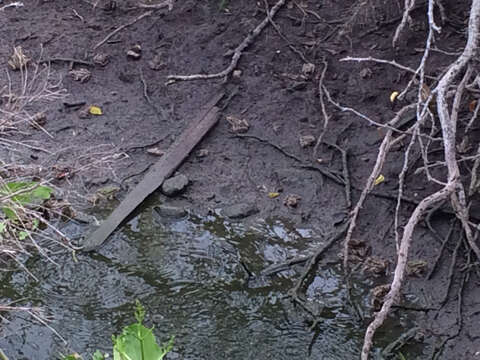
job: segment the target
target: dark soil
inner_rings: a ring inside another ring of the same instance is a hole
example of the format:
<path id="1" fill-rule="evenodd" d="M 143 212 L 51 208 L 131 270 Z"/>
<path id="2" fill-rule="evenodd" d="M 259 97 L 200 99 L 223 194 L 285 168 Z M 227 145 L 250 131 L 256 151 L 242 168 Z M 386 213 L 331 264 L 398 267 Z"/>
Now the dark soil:
<path id="1" fill-rule="evenodd" d="M 160 10 L 121 31 L 94 51 L 93 47 L 113 30 L 142 14 L 144 9 L 132 9 L 134 2 L 118 1 L 116 9 L 108 10 L 108 2 L 100 2 L 95 10 L 87 1 L 25 1 L 25 7 L 0 11 L 0 63 L 5 70 L 14 46 L 20 45 L 33 61 L 63 58 L 92 61 L 94 54 L 106 54 L 110 60 L 107 65 L 88 66 L 92 77 L 85 82 L 74 81 L 69 74 L 69 62 L 51 61 L 52 76 L 60 76 L 69 95 L 65 100 L 41 105 L 47 116 L 46 133 L 26 126 L 2 136 L 46 149 L 51 153 L 21 147 L 16 150 L 0 144 L 1 159 L 38 166 L 50 174 L 58 174 L 59 169 L 76 170 L 98 161 L 98 165 L 54 181 L 66 193 L 88 196 L 107 184 L 122 187 L 119 198 L 137 183 L 148 166 L 159 158 L 146 152 L 154 146 L 166 151 L 203 104 L 221 89 L 233 96 L 225 105 L 221 120 L 178 170 L 191 180 L 186 192 L 174 198 L 159 197 L 169 204 L 186 204 L 194 213 L 205 214 L 238 203 L 255 203 L 260 212 L 254 216 L 287 218 L 298 224 L 307 223 L 328 233 L 347 211 L 343 187 L 323 176 L 319 170 L 342 172 L 341 154 L 331 146 L 321 145 L 317 157 L 313 156 L 313 146 L 300 147 L 300 137 L 308 135 L 318 136 L 322 132 L 323 119 L 318 98 L 318 80 L 326 60 L 328 66 L 324 83 L 336 101 L 354 108 L 383 124 L 396 113 L 388 99 L 392 91 L 402 89 L 410 79 L 410 73 L 379 63 L 338 62 L 342 57 L 351 56 L 391 59 L 415 68 L 419 63 L 426 34 L 425 6 L 414 11 L 414 26 L 408 31 L 399 50 L 392 50 L 391 39 L 402 10 L 372 0 L 378 6 L 362 10 L 360 16 L 351 20 L 353 1 L 302 1 L 297 3 L 307 12 L 303 13 L 295 2 L 288 2 L 275 18 L 282 32 L 315 68 L 313 76 L 302 77 L 303 59 L 293 51 L 272 26 L 268 26 L 242 56 L 238 66 L 241 75 L 224 83 L 220 80 L 203 80 L 165 85 L 169 74 L 217 73 L 228 66 L 230 58 L 223 55 L 230 49 L 234 49 L 265 16 L 263 2 L 229 1 L 226 10 L 220 10 L 218 0 L 178 0 L 172 11 Z M 417 311 L 419 325 L 425 330 L 425 359 L 444 338 L 450 337 L 440 359 L 474 359 L 478 351 L 480 308 L 476 274 L 470 277 L 461 294 L 463 320 L 458 317 L 457 308 L 465 254 L 461 250 L 453 283 L 446 302 L 439 310 Z M 348 152 L 348 166 L 353 186 L 352 199 L 355 203 L 375 161 L 381 136 L 377 128 L 350 113 L 341 113 L 329 105 L 330 122 L 325 139 Z M 393 269 L 394 239 L 391 229 L 395 200 L 372 196 L 363 208 L 354 238 L 367 241 L 373 255 L 390 260 Z M 450 242 L 431 281 L 409 276 L 403 293 L 418 306 L 436 309 L 445 293 L 451 256 L 458 237 Z M 444 0 L 449 18 L 440 36 L 439 48 L 456 52 L 464 46 L 463 23 L 467 17 L 467 4 Z M 426 260 L 430 269 L 441 245 L 426 227 L 419 227 L 410 258 Z M 402 164 L 404 147 L 399 147 L 389 158 L 383 174 L 386 181 L 377 186 L 380 193 L 394 194 Z M 408 196 L 419 199 L 436 189 L 412 172 L 408 177 Z M 428 74 L 437 77 L 454 58 L 437 52 L 428 63 Z M 234 134 L 226 116 L 246 119 L 250 126 L 244 137 Z M 450 216 L 436 214 L 431 223 L 443 237 L 447 233 Z M 100 106 L 103 116 L 81 116 L 82 107 L 68 106 L 75 103 Z M 137 61 L 127 57 L 126 52 L 137 44 L 141 46 L 141 57 Z M 300 199 L 295 207 L 284 205 L 288 195 L 298 195 Z M 2 70 L 0 89 L 9 82 Z M 113 162 L 101 158 L 119 153 Z M 268 195 L 276 192 L 281 194 L 274 199 Z M 16 72 L 11 82 L 19 81 Z M 74 64 L 75 69 L 85 66 Z"/>

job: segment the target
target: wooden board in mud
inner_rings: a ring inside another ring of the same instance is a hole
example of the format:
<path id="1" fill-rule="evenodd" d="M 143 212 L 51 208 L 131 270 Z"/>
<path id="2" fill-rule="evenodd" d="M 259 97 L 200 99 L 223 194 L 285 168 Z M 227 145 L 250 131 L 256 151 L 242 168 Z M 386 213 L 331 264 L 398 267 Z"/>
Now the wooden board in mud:
<path id="1" fill-rule="evenodd" d="M 200 113 L 192 122 L 189 126 L 179 137 L 171 147 L 169 151 L 157 162 L 141 181 L 126 197 L 105 221 L 91 234 L 85 240 L 83 246 L 83 251 L 92 251 L 99 247 L 130 213 L 134 210 L 167 179 L 171 175 L 212 127 L 217 123 L 219 114 L 219 108 L 215 106 L 225 94 L 221 93 L 212 98 L 202 109 Z"/>

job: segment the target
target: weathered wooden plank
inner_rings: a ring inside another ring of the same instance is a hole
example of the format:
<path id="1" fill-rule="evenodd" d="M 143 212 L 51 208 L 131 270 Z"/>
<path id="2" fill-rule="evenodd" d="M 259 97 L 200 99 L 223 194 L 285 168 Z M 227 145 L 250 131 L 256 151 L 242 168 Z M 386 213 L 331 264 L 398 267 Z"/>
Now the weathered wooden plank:
<path id="1" fill-rule="evenodd" d="M 164 180 L 171 176 L 178 167 L 212 127 L 218 122 L 219 108 L 215 106 L 224 94 L 222 93 L 217 95 L 207 104 L 202 109 L 200 113 L 174 143 L 169 150 L 150 170 L 141 181 L 126 197 L 105 221 L 91 234 L 85 240 L 83 246 L 83 251 L 92 251 L 99 247 L 133 210 L 137 207 L 162 184 Z"/>

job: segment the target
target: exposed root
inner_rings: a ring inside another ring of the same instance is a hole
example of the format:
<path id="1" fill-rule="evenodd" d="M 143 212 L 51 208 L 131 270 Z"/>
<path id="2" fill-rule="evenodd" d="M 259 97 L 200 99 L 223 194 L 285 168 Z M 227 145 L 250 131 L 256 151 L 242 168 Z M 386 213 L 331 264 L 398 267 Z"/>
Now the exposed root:
<path id="1" fill-rule="evenodd" d="M 468 27 L 468 39 L 464 51 L 441 78 L 430 96 L 436 95 L 436 108 L 441 127 L 446 168 L 448 172 L 446 181 L 440 190 L 423 199 L 413 212 L 404 228 L 402 237 L 399 244 L 397 262 L 390 291 L 386 296 L 382 307 L 368 327 L 366 332 L 361 355 L 362 360 L 367 360 L 373 343 L 373 337 L 377 329 L 382 325 L 395 301 L 399 297 L 402 284 L 404 279 L 409 249 L 413 238 L 413 234 L 416 226 L 428 209 L 443 200 L 450 199 L 453 208 L 462 225 L 468 245 L 480 260 L 480 250 L 477 245 L 471 227 L 464 188 L 460 178 L 460 171 L 458 166 L 455 134 L 457 129 L 458 107 L 464 85 L 470 77 L 470 70 L 466 70 L 463 79 L 458 86 L 457 93 L 451 108 L 447 100 L 447 92 L 462 73 L 476 54 L 480 40 L 480 0 L 473 0 L 470 11 L 470 17 Z M 428 9 L 430 32 L 439 30 L 433 19 L 433 0 L 430 0 Z M 421 114 L 425 113 L 428 102 L 424 103 L 419 100 L 417 109 L 422 109 Z M 404 16 L 407 20 L 409 16 L 409 9 L 414 5 L 414 1 L 406 1 L 409 5 L 405 11 Z M 428 51 L 429 43 L 426 50 Z"/>
<path id="2" fill-rule="evenodd" d="M 234 50 L 230 64 L 226 69 L 217 73 L 205 74 L 181 75 L 169 75 L 167 78 L 167 84 L 171 84 L 177 81 L 187 81 L 205 79 L 227 78 L 236 68 L 243 53 L 253 42 L 256 38 L 263 30 L 267 26 L 271 20 L 284 4 L 285 4 L 286 0 L 279 0 L 270 10 L 265 18 L 256 28 L 252 30 L 236 49 Z"/>

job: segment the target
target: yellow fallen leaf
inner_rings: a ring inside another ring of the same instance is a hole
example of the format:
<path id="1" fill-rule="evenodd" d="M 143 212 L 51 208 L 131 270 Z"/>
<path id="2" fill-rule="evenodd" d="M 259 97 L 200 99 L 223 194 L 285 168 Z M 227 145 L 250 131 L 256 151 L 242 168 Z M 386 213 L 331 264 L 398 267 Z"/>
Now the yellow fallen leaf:
<path id="1" fill-rule="evenodd" d="M 269 192 L 268 195 L 268 197 L 272 199 L 277 198 L 280 194 L 281 193 L 275 192 Z"/>
<path id="2" fill-rule="evenodd" d="M 378 185 L 383 182 L 384 182 L 385 179 L 383 175 L 379 175 L 376 179 L 374 183 L 374 185 Z"/>
<path id="3" fill-rule="evenodd" d="M 399 93 L 398 91 L 395 91 L 391 93 L 390 98 L 391 103 L 393 103 L 396 99 L 398 97 Z"/>
<path id="4" fill-rule="evenodd" d="M 89 113 L 93 115 L 101 115 L 103 114 L 101 108 L 97 106 L 96 106 L 93 105 L 89 107 Z"/>

